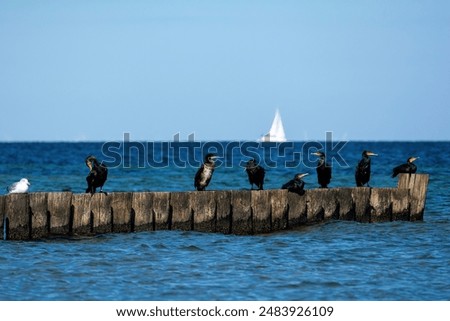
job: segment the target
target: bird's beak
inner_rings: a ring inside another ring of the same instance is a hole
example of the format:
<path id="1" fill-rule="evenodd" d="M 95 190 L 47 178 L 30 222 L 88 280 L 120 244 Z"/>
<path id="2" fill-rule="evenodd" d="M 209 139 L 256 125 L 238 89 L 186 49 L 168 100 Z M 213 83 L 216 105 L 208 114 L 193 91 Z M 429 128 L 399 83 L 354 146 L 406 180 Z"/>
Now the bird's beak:
<path id="1" fill-rule="evenodd" d="M 411 162 L 413 162 L 421 157 L 413 157 L 411 160 Z"/>
<path id="2" fill-rule="evenodd" d="M 371 152 L 367 152 L 367 155 L 370 156 L 378 156 L 378 154 Z"/>
<path id="3" fill-rule="evenodd" d="M 305 174 L 301 174 L 301 178 L 302 178 L 309 175 L 309 173 L 303 173 Z"/>
<path id="4" fill-rule="evenodd" d="M 317 152 L 314 152 L 310 154 L 314 155 L 319 156 L 321 155 Z"/>

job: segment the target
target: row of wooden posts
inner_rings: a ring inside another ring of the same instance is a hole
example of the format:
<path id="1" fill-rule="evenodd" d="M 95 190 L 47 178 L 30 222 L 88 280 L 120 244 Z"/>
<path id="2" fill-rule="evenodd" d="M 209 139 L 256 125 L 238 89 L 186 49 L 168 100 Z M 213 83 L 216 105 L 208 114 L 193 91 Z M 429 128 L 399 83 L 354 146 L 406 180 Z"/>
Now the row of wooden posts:
<path id="1" fill-rule="evenodd" d="M 283 190 L 267 190 L 259 191 L 241 190 L 174 192 L 123 192 L 88 194 L 75 194 L 71 192 L 48 192 L 21 194 L 12 194 L 0 196 L 1 238 L 11 240 L 28 240 L 59 236 L 93 235 L 107 233 L 164 230 L 189 230 L 247 235 L 273 232 L 334 219 L 364 222 L 382 222 L 400 220 L 411 221 L 422 220 L 429 177 L 425 174 L 400 174 L 398 188 L 370 188 L 366 187 L 348 188 L 310 189 L 302 196 Z"/>

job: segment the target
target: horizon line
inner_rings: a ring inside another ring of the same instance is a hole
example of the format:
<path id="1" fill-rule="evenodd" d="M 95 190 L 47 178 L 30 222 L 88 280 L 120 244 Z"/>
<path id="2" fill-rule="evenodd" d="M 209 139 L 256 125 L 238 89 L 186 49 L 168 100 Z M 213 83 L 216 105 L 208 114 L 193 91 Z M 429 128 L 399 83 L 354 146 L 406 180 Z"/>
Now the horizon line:
<path id="1" fill-rule="evenodd" d="M 0 143 L 95 143 L 118 142 L 122 142 L 125 140 L 115 140 L 112 139 L 108 140 L 0 140 Z M 255 142 L 264 144 L 265 143 L 281 143 L 317 141 L 320 142 L 326 140 L 320 139 L 310 139 L 288 140 L 285 142 L 258 142 L 257 139 L 252 140 L 246 139 L 239 140 L 233 139 L 212 139 L 208 140 L 196 140 L 192 141 L 186 140 L 182 140 L 178 141 L 183 143 L 190 142 L 230 142 L 234 141 L 243 142 Z M 348 139 L 347 142 L 412 142 L 410 143 L 419 142 L 450 142 L 450 139 L 410 139 L 412 140 L 396 139 L 391 140 L 383 139 Z M 175 140 L 166 140 L 158 139 L 152 140 L 138 139 L 134 139 L 129 142 L 175 142 Z M 336 139 L 336 141 L 345 141 L 340 139 Z"/>

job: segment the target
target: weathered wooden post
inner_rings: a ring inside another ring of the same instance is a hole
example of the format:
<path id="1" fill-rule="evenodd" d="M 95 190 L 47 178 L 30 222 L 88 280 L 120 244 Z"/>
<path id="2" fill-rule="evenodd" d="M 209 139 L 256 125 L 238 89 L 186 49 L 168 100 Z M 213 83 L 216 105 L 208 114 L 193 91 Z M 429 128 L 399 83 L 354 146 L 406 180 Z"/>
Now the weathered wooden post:
<path id="1" fill-rule="evenodd" d="M 356 221 L 366 223 L 370 223 L 370 200 L 371 188 L 367 187 L 358 187 L 352 189 L 352 197 L 354 205 L 355 211 L 355 217 Z"/>
<path id="2" fill-rule="evenodd" d="M 288 212 L 288 227 L 290 228 L 306 224 L 307 220 L 307 202 L 306 195 L 299 195 L 295 193 L 288 192 L 287 196 Z"/>
<path id="3" fill-rule="evenodd" d="M 280 189 L 278 190 L 270 190 L 270 198 L 271 218 L 272 222 L 271 223 L 271 230 L 276 231 L 283 230 L 288 228 L 288 191 Z"/>
<path id="4" fill-rule="evenodd" d="M 91 235 L 93 227 L 91 226 L 93 218 L 92 215 L 91 203 L 92 195 L 88 193 L 81 194 L 73 194 L 72 199 L 71 212 L 73 216 L 72 219 L 72 234 L 77 235 Z"/>
<path id="5" fill-rule="evenodd" d="M 99 234 L 108 233 L 112 232 L 112 225 L 111 202 L 111 197 L 103 193 L 96 193 L 92 195 L 91 199 L 92 231 L 95 234 Z"/>
<path id="6" fill-rule="evenodd" d="M 388 188 L 377 188 L 371 190 L 370 199 L 370 222 L 384 222 L 391 221 L 392 216 L 391 199 L 392 189 Z"/>
<path id="7" fill-rule="evenodd" d="M 233 234 L 242 235 L 246 235 L 253 234 L 252 219 L 251 196 L 251 191 L 231 191 L 231 196 L 232 226 L 231 230 Z"/>
<path id="8" fill-rule="evenodd" d="M 30 232 L 31 226 L 29 208 L 29 194 L 8 194 L 5 200 L 4 209 L 5 223 L 7 228 L 6 231 L 6 238 L 12 240 L 26 240 L 30 238 Z"/>
<path id="9" fill-rule="evenodd" d="M 231 191 L 214 191 L 214 197 L 216 204 L 216 232 L 227 234 L 231 233 Z"/>
<path id="10" fill-rule="evenodd" d="M 320 222 L 324 220 L 324 211 L 320 197 L 322 193 L 321 190 L 317 189 L 313 189 L 309 190 L 306 190 L 305 194 L 307 205 L 307 223 L 311 224 L 312 223 Z M 328 190 L 323 190 L 326 191 Z"/>
<path id="11" fill-rule="evenodd" d="M 49 236 L 50 228 L 50 220 L 48 208 L 48 193 L 38 192 L 40 193 L 33 193 L 29 194 L 30 209 L 31 221 L 31 239 L 35 239 L 44 238 Z"/>
<path id="12" fill-rule="evenodd" d="M 206 232 L 215 232 L 216 219 L 216 215 L 217 207 L 216 209 L 215 191 L 196 191 L 190 193 L 190 207 L 193 212 L 193 220 L 194 224 L 193 229 L 197 231 Z"/>
<path id="13" fill-rule="evenodd" d="M 338 219 L 339 214 L 339 210 L 336 202 L 334 190 L 328 189 L 315 189 L 311 190 L 307 190 L 305 195 L 307 200 L 307 223 L 313 223 L 331 219 Z"/>
<path id="14" fill-rule="evenodd" d="M 5 208 L 4 210 L 5 202 L 5 197 L 4 195 L 0 195 L 0 233 L 0 240 L 4 240 L 5 238 L 4 232 L 5 228 L 4 224 L 5 216 Z"/>
<path id="15" fill-rule="evenodd" d="M 391 197 L 392 201 L 392 221 L 409 221 L 410 217 L 410 198 L 408 189 L 392 189 Z"/>
<path id="16" fill-rule="evenodd" d="M 171 229 L 176 230 L 181 230 L 188 231 L 193 229 L 193 216 L 190 199 L 192 192 L 172 192 L 170 195 L 170 207 L 172 216 L 171 219 Z"/>
<path id="17" fill-rule="evenodd" d="M 171 193 L 167 192 L 153 192 L 153 197 L 152 212 L 155 230 L 167 230 L 171 228 L 172 220 L 171 222 L 172 216 L 170 202 Z"/>
<path id="18" fill-rule="evenodd" d="M 324 211 L 324 219 L 327 220 L 335 220 L 339 219 L 339 195 L 337 194 L 338 190 L 336 189 L 330 189 L 327 194 L 327 192 L 322 189 L 319 190 L 324 194 L 321 197 L 321 201 Z"/>
<path id="19" fill-rule="evenodd" d="M 117 192 L 108 194 L 111 199 L 112 227 L 112 232 L 131 232 L 134 228 L 134 217 L 132 217 L 132 193 L 126 192 Z"/>
<path id="20" fill-rule="evenodd" d="M 410 197 L 410 220 L 413 221 L 419 220 L 423 220 L 423 215 L 425 207 L 426 196 L 429 179 L 429 174 L 399 174 L 398 189 L 409 189 Z"/>
<path id="21" fill-rule="evenodd" d="M 154 229 L 153 226 L 152 204 L 153 202 L 153 193 L 147 192 L 134 192 L 132 195 L 132 208 L 134 212 L 135 222 L 135 231 L 149 231 Z"/>
<path id="22" fill-rule="evenodd" d="M 355 204 L 353 200 L 352 194 L 353 188 L 337 188 L 333 190 L 335 194 L 337 205 L 339 210 L 337 215 L 339 220 L 354 221 L 355 219 Z"/>
<path id="23" fill-rule="evenodd" d="M 264 233 L 269 233 L 271 230 L 271 217 L 270 194 L 270 190 L 252 190 L 251 193 L 251 204 L 253 223 L 253 233 L 257 234 Z"/>
<path id="24" fill-rule="evenodd" d="M 54 192 L 48 193 L 47 200 L 47 207 L 50 217 L 50 234 L 68 235 L 70 228 L 70 217 L 72 196 L 72 192 Z"/>

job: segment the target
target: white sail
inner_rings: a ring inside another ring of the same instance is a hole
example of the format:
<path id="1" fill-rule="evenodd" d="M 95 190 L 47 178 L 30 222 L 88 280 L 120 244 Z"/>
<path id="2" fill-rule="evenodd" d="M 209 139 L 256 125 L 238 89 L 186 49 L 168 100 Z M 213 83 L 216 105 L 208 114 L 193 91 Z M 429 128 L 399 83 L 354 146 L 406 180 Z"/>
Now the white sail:
<path id="1" fill-rule="evenodd" d="M 261 142 L 286 142 L 287 140 L 285 134 L 284 129 L 279 111 L 277 108 L 275 115 L 272 125 L 269 132 L 261 137 L 259 140 Z"/>

